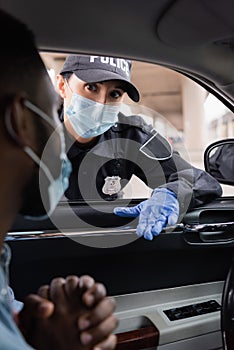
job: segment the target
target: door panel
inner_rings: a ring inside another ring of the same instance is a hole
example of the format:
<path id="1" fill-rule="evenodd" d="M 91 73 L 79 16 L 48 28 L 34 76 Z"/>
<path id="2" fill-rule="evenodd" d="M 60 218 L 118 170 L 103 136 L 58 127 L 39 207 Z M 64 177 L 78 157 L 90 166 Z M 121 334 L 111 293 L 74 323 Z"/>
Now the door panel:
<path id="1" fill-rule="evenodd" d="M 189 350 L 194 349 L 207 350 L 222 349 L 222 338 L 220 328 L 220 310 L 216 311 L 208 312 L 207 305 L 210 300 L 217 302 L 220 306 L 223 287 L 223 282 L 214 282 L 182 287 L 126 295 L 117 296 L 117 310 L 116 314 L 120 320 L 118 328 L 116 332 L 117 334 L 124 331 L 129 332 L 137 329 L 143 332 L 146 326 L 152 329 L 153 325 L 158 330 L 158 345 L 157 349 L 167 350 L 176 349 Z M 179 314 L 177 320 L 170 321 L 166 315 L 164 310 L 177 310 L 183 308 L 190 312 L 192 309 L 191 305 L 205 305 L 202 314 L 196 315 L 186 312 L 185 318 L 179 318 Z"/>

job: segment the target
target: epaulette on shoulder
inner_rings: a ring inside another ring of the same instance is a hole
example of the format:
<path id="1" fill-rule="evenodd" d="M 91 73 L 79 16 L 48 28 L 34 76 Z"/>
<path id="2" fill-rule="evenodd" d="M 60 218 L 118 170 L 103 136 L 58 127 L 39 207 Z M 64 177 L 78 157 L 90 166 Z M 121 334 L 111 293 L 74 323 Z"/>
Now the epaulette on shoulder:
<path id="1" fill-rule="evenodd" d="M 153 127 L 151 124 L 147 124 L 143 117 L 139 115 L 124 116 L 121 112 L 118 117 L 119 119 L 119 123 L 122 125 L 133 126 L 140 129 L 145 132 L 147 133 L 151 133 L 153 129 Z"/>

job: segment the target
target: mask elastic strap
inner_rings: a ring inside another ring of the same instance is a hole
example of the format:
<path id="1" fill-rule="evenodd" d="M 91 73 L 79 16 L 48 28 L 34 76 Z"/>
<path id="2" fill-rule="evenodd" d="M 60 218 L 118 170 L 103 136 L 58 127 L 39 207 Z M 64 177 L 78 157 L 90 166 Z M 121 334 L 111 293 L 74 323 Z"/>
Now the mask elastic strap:
<path id="1" fill-rule="evenodd" d="M 22 148 L 24 149 L 24 150 L 29 156 L 39 167 L 41 167 L 47 177 L 50 182 L 53 182 L 54 180 L 54 179 L 51 173 L 48 168 L 45 164 L 36 154 L 30 147 L 26 146 Z"/>
<path id="2" fill-rule="evenodd" d="M 65 84 L 72 94 L 73 94 L 73 92 L 67 80 L 68 79 L 63 79 L 65 80 Z"/>
<path id="3" fill-rule="evenodd" d="M 61 159 L 63 159 L 65 154 L 65 139 L 62 130 L 63 129 L 62 124 L 58 124 L 57 127 L 54 122 L 50 119 L 46 113 L 45 113 L 40 109 L 28 100 L 25 100 L 24 103 L 26 107 L 27 107 L 36 114 L 38 115 L 53 127 L 55 132 L 56 132 L 59 134 L 61 143 Z"/>
<path id="4" fill-rule="evenodd" d="M 25 100 L 24 103 L 25 106 L 27 107 L 36 114 L 38 115 L 48 123 L 56 130 L 56 126 L 54 122 L 50 119 L 46 113 L 45 113 L 40 109 L 28 100 Z"/>

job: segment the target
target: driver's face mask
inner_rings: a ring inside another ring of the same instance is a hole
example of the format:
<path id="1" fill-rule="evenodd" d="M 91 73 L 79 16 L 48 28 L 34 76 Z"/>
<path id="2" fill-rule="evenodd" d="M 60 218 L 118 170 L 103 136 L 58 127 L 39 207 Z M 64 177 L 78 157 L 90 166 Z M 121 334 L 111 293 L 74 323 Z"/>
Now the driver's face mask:
<path id="1" fill-rule="evenodd" d="M 72 93 L 71 101 L 66 111 L 65 111 L 73 128 L 78 135 L 84 138 L 89 138 L 97 136 L 102 134 L 113 126 L 117 122 L 118 118 L 118 114 L 121 107 L 121 103 L 117 104 L 103 104 L 84 97 L 72 91 L 70 87 L 66 81 L 68 87 Z"/>
<path id="2" fill-rule="evenodd" d="M 49 182 L 49 185 L 47 189 L 48 192 L 46 197 L 47 197 L 49 202 L 46 206 L 47 212 L 45 215 L 41 216 L 24 215 L 27 219 L 36 220 L 43 220 L 52 214 L 59 201 L 68 187 L 69 183 L 69 177 L 72 169 L 71 164 L 66 155 L 65 150 L 65 144 L 63 131 L 61 125 L 56 127 L 51 118 L 40 109 L 29 101 L 27 99 L 25 102 L 25 106 L 45 120 L 49 124 L 54 128 L 54 132 L 58 133 L 60 140 L 61 152 L 60 150 L 59 160 L 61 163 L 61 169 L 59 174 L 57 178 L 53 177 L 50 170 L 46 164 L 36 154 L 30 147 L 26 146 L 23 149 L 29 156 L 39 167 L 42 170 Z"/>

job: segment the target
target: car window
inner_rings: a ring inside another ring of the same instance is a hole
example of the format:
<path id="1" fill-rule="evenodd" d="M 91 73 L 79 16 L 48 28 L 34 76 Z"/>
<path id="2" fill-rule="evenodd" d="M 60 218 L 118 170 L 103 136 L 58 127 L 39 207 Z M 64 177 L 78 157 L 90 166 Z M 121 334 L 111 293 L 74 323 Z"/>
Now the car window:
<path id="1" fill-rule="evenodd" d="M 122 108 L 122 112 L 127 115 L 139 115 L 169 142 L 173 149 L 179 152 L 182 157 L 193 165 L 204 170 L 204 163 L 203 158 L 205 149 L 209 144 L 218 139 L 234 137 L 234 115 L 224 104 L 202 87 L 187 77 L 173 70 L 157 65 L 143 62 L 133 61 L 132 68 L 131 80 L 141 93 L 141 97 L 140 102 L 135 103 L 126 95 L 124 99 L 124 105 Z M 134 174 L 131 179 L 122 189 L 122 198 L 148 198 L 151 194 L 152 188 L 149 187 L 138 177 Z M 41 52 L 41 56 L 47 67 L 50 76 L 56 88 L 56 76 L 60 71 L 67 55 L 60 53 L 53 53 Z M 223 195 L 230 195 L 234 194 L 234 187 L 223 185 Z"/>

